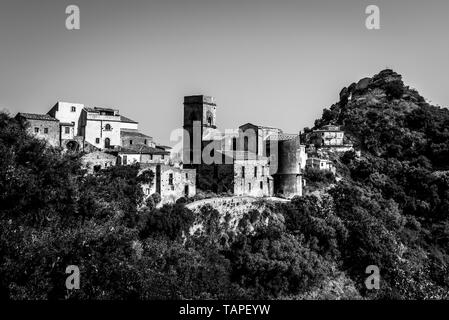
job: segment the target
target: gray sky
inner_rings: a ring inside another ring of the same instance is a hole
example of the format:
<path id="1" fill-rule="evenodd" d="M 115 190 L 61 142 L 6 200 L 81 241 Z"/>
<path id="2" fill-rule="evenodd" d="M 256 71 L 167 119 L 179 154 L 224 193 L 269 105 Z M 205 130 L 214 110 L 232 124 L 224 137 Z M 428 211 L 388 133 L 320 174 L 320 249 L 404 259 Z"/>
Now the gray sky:
<path id="1" fill-rule="evenodd" d="M 182 126 L 183 95 L 202 94 L 215 96 L 218 104 L 217 117 L 219 128 L 232 128 L 247 122 L 281 128 L 286 132 L 297 132 L 305 126 L 312 126 L 315 119 L 321 115 L 322 109 L 337 101 L 340 89 L 361 78 L 373 75 L 388 66 L 403 75 L 406 82 L 435 104 L 449 105 L 448 75 L 449 67 L 449 0 L 396 0 L 392 1 L 334 0 L 287 1 L 283 0 L 149 0 L 75 0 L 71 1 L 59 0 L 0 0 L 0 109 L 8 109 L 12 115 L 20 111 L 46 113 L 57 100 L 120 108 L 122 114 L 140 122 L 140 129 L 162 143 L 168 143 L 171 130 Z M 65 27 L 65 8 L 71 4 L 79 5 L 81 13 L 81 31 L 68 31 Z M 365 29 L 365 7 L 370 4 L 379 5 L 381 12 L 381 30 Z"/>

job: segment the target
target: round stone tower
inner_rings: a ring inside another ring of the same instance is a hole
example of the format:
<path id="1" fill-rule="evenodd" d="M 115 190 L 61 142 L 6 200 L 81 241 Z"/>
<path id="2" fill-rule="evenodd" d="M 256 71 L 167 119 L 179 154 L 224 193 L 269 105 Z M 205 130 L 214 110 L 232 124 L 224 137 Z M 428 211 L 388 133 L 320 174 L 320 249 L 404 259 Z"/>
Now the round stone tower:
<path id="1" fill-rule="evenodd" d="M 288 140 L 282 140 L 278 141 L 278 165 L 276 173 L 273 174 L 274 186 L 274 194 L 280 195 L 287 198 L 291 198 L 294 196 L 302 196 L 302 184 L 301 161 L 301 147 L 299 138 Z"/>

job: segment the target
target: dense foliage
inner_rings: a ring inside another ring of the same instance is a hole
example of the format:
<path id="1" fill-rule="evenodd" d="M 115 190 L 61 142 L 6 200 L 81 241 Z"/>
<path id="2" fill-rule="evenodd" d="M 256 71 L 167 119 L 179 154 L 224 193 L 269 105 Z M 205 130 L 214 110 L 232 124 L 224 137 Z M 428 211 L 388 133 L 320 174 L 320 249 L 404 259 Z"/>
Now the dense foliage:
<path id="1" fill-rule="evenodd" d="M 286 203 L 265 202 L 263 211 L 253 210 L 242 215 L 222 217 L 218 211 L 207 205 L 195 214 L 185 206 L 191 199 L 180 198 L 175 205 L 157 206 L 161 199 L 157 193 L 145 199 L 141 186 L 155 177 L 138 175 L 139 166 L 117 166 L 88 175 L 82 170 L 78 156 L 56 150 L 29 136 L 18 122 L 5 114 L 0 114 L 0 286 L 2 297 L 14 299 L 256 299 L 283 299 L 431 298 L 449 298 L 449 172 L 449 110 L 430 106 L 416 92 L 404 86 L 399 76 L 387 69 L 372 78 L 343 89 L 340 102 L 325 110 L 315 126 L 333 123 L 342 126 L 353 143 L 362 150 L 361 156 L 348 152 L 337 156 L 338 175 L 310 170 L 305 174 L 310 181 L 322 187 L 321 193 L 297 197 Z M 81 290 L 67 291 L 65 285 L 67 265 L 78 265 L 81 272 Z M 367 290 L 365 268 L 370 265 L 379 266 L 381 273 L 381 290 Z M 230 227 L 232 219 L 239 220 L 234 229 Z"/>

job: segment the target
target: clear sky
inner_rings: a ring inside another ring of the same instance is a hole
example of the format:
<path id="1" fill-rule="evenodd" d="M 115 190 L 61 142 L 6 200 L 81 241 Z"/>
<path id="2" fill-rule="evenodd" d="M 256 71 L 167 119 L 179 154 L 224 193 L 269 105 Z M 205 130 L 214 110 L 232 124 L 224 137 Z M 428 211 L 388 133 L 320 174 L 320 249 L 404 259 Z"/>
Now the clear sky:
<path id="1" fill-rule="evenodd" d="M 160 143 L 168 144 L 171 130 L 182 126 L 183 96 L 197 94 L 213 95 L 217 101 L 217 121 L 220 128 L 233 128 L 246 122 L 282 128 L 286 132 L 293 133 L 313 124 L 324 108 L 336 102 L 341 89 L 362 77 L 371 76 L 388 66 L 402 74 L 406 82 L 435 104 L 449 106 L 449 0 L 388 0 L 306 0 L 208 0 L 53 0 L 0 0 L 0 109 L 7 109 L 13 116 L 18 112 L 46 113 L 57 100 L 83 103 L 90 106 L 104 106 L 120 108 L 122 114 L 140 122 L 140 130 L 152 136 Z M 65 8 L 71 4 L 79 5 L 81 13 L 81 30 L 69 31 L 65 29 Z M 381 13 L 381 30 L 365 29 L 365 7 L 371 4 L 379 5 Z"/>

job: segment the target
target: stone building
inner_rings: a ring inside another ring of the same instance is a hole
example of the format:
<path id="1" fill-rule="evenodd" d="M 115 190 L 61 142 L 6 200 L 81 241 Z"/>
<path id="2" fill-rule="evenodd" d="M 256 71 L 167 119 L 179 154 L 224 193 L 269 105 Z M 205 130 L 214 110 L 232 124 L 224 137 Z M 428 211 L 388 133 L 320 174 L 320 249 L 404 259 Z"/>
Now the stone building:
<path id="1" fill-rule="evenodd" d="M 81 161 L 83 166 L 89 173 L 93 173 L 106 168 L 116 165 L 117 161 L 117 157 L 112 154 L 99 151 L 88 153 L 81 157 Z"/>
<path id="2" fill-rule="evenodd" d="M 218 193 L 227 192 L 235 195 L 264 196 L 270 196 L 279 193 L 287 197 L 302 195 L 302 179 L 301 168 L 305 167 L 305 147 L 299 143 L 299 135 L 293 135 L 283 134 L 282 130 L 277 128 L 256 125 L 249 123 L 240 126 L 238 130 L 226 130 L 224 134 L 218 130 L 216 124 L 216 104 L 214 98 L 206 96 L 190 96 L 184 98 L 184 139 L 183 162 L 185 168 L 195 168 L 197 172 L 197 188 Z M 287 149 L 294 153 L 295 157 L 288 157 L 287 152 L 282 150 L 288 143 L 282 142 L 296 138 L 297 143 L 291 143 Z M 280 159 L 284 171 L 275 175 Z M 277 156 L 281 150 L 282 160 Z"/>
<path id="3" fill-rule="evenodd" d="M 155 193 L 161 194 L 162 204 L 175 202 L 178 199 L 182 197 L 193 197 L 196 193 L 196 171 L 193 169 L 187 169 L 170 165 L 153 163 L 145 163 L 141 165 L 141 169 L 140 174 L 146 171 L 151 171 L 153 174 L 153 180 L 151 183 L 142 185 L 143 191 L 147 197 Z"/>
<path id="4" fill-rule="evenodd" d="M 204 164 L 197 166 L 197 186 L 203 190 L 207 190 L 217 193 L 225 193 L 239 196 L 244 195 L 261 197 L 266 196 L 271 196 L 273 193 L 273 183 L 272 178 L 269 174 L 269 168 L 268 159 L 246 151 L 222 151 L 219 154 L 222 159 L 221 163 L 208 164 Z"/>
<path id="5" fill-rule="evenodd" d="M 122 128 L 120 132 L 121 144 L 122 147 L 145 146 L 155 148 L 156 144 L 154 143 L 153 138 L 140 132 L 136 129 L 124 129 Z"/>
<path id="6" fill-rule="evenodd" d="M 85 107 L 82 111 L 80 120 L 81 126 L 81 132 L 85 141 L 101 149 L 111 149 L 115 146 L 121 146 L 121 141 L 120 135 L 121 129 L 121 117 L 117 109 L 95 107 L 93 108 L 89 108 Z"/>
<path id="7" fill-rule="evenodd" d="M 277 149 L 277 159 L 276 161 L 277 167 L 272 174 L 273 176 L 275 194 L 287 198 L 291 198 L 295 196 L 302 196 L 303 192 L 303 187 L 302 164 L 306 164 L 305 151 L 305 147 L 301 145 L 299 135 L 294 136 L 296 137 L 290 137 L 278 140 Z"/>
<path id="8" fill-rule="evenodd" d="M 73 136 L 77 136 L 81 135 L 80 128 L 80 117 L 81 113 L 84 108 L 83 104 L 67 102 L 58 102 L 46 113 L 49 115 L 57 119 L 64 124 L 70 124 L 71 128 L 73 132 Z"/>
<path id="9" fill-rule="evenodd" d="M 321 129 L 313 131 L 311 137 L 311 143 L 320 146 L 344 146 L 344 131 L 340 130 L 340 126 L 330 125 L 325 125 Z"/>
<path id="10" fill-rule="evenodd" d="M 27 132 L 37 138 L 46 140 L 51 146 L 56 147 L 60 147 L 60 125 L 58 120 L 51 116 L 46 114 L 19 113 L 16 115 L 16 119 L 22 122 L 27 128 Z"/>
<path id="11" fill-rule="evenodd" d="M 336 168 L 334 164 L 331 160 L 318 158 L 314 157 L 312 157 L 307 159 L 307 167 L 313 168 L 321 170 L 326 170 L 331 171 L 334 175 L 336 172 Z"/>
<path id="12" fill-rule="evenodd" d="M 128 145 L 128 147 L 120 147 L 110 151 L 109 152 L 116 155 L 118 159 L 118 164 L 123 165 L 128 165 L 136 163 L 147 164 L 169 164 L 170 158 L 170 153 L 164 149 L 156 147 L 151 147 L 143 145 Z"/>

